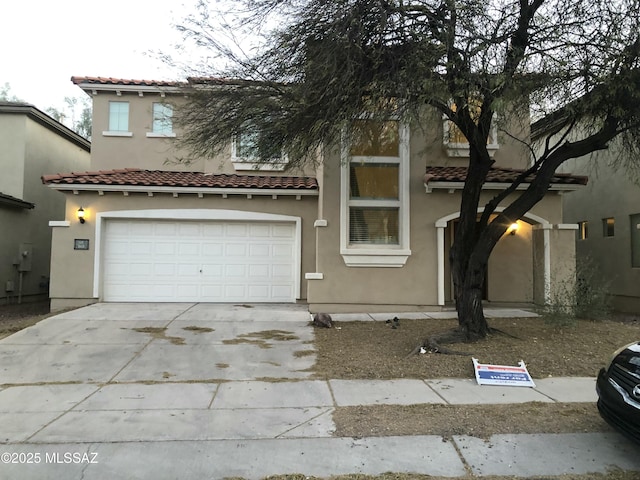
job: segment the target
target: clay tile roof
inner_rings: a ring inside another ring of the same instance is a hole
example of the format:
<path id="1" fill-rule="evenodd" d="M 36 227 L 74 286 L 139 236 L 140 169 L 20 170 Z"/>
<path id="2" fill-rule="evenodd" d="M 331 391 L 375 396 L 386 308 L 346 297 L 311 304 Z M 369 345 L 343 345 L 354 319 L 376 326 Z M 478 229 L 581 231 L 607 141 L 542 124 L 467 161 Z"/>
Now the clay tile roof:
<path id="1" fill-rule="evenodd" d="M 154 171 L 128 168 L 114 170 L 90 172 L 80 172 L 46 175 L 42 176 L 42 182 L 47 185 L 54 184 L 83 185 L 112 185 L 157 187 L 227 188 L 284 189 L 317 190 L 318 186 L 316 179 L 312 177 L 280 176 L 210 174 L 197 172 Z"/>
<path id="2" fill-rule="evenodd" d="M 121 79 L 110 77 L 73 76 L 72 75 L 71 80 L 74 84 L 78 85 L 83 83 L 99 85 L 119 85 L 149 87 L 175 87 L 184 86 L 186 83 L 175 81 L 149 80 Z"/>
<path id="3" fill-rule="evenodd" d="M 467 167 L 448 167 L 428 166 L 424 179 L 425 183 L 438 182 L 464 182 L 467 175 Z M 524 170 L 495 167 L 497 168 L 491 168 L 486 181 L 492 183 L 512 183 Z M 558 174 L 553 175 L 551 182 L 553 184 L 576 185 L 586 185 L 588 180 L 587 176 L 580 176 L 568 174 Z M 526 179 L 525 183 L 531 182 L 533 177 Z"/>

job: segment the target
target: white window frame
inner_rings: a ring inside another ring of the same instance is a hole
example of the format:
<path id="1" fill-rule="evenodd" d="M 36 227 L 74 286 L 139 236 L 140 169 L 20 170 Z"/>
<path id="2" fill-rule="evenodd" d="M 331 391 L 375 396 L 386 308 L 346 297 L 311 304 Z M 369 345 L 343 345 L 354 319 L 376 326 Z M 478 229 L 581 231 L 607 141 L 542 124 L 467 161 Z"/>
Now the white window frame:
<path id="1" fill-rule="evenodd" d="M 470 155 L 470 148 L 468 142 L 450 142 L 450 138 L 451 130 L 454 126 L 453 122 L 445 115 L 443 115 L 443 146 L 448 156 L 454 158 L 468 158 Z M 487 149 L 490 156 L 492 159 L 494 157 L 495 153 L 499 148 L 499 144 L 497 138 L 498 133 L 496 123 L 496 115 L 494 114 L 492 118 L 490 135 L 493 142 L 487 144 Z"/>
<path id="2" fill-rule="evenodd" d="M 247 157 L 242 157 L 239 153 L 239 145 L 238 136 L 234 135 L 232 139 L 231 152 L 231 160 L 235 170 L 238 171 L 284 171 L 288 163 L 288 160 L 284 154 L 279 159 L 274 159 L 268 162 L 258 162 L 255 158 Z"/>
<path id="3" fill-rule="evenodd" d="M 346 265 L 350 267 L 403 267 L 411 254 L 410 245 L 410 230 L 409 199 L 410 195 L 409 168 L 409 141 L 410 135 L 408 125 L 399 121 L 399 157 L 353 157 L 349 154 L 350 146 L 345 133 L 341 144 L 341 172 L 340 253 Z M 398 207 L 399 233 L 398 244 L 389 245 L 379 244 L 349 243 L 349 236 L 350 208 L 359 206 L 374 207 Z M 350 198 L 350 167 L 351 161 L 360 163 L 364 158 L 364 163 L 395 163 L 399 164 L 398 181 L 398 200 L 376 199 L 367 200 Z"/>
<path id="4" fill-rule="evenodd" d="M 164 102 L 153 102 L 152 107 L 152 131 L 146 133 L 146 136 L 150 138 L 172 138 L 177 136 L 173 130 L 173 106 Z M 169 128 L 155 129 L 159 126 L 164 126 Z M 156 115 L 156 110 L 157 106 L 161 111 Z"/>
<path id="5" fill-rule="evenodd" d="M 126 101 L 109 101 L 108 110 L 108 130 L 103 132 L 103 136 L 109 136 L 130 137 L 134 135 L 129 131 L 130 115 L 130 102 Z M 116 104 L 126 105 L 127 109 L 126 116 L 126 123 L 125 128 L 120 128 L 119 121 L 117 125 L 112 124 L 112 106 Z"/>

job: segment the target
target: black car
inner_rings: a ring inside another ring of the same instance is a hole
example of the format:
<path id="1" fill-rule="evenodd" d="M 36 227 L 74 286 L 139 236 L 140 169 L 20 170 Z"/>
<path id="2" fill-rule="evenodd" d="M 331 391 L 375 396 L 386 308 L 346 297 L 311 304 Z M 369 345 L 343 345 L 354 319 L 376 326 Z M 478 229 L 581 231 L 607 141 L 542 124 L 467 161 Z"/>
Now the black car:
<path id="1" fill-rule="evenodd" d="M 640 443 L 640 342 L 635 342 L 622 348 L 615 352 L 608 366 L 600 370 L 597 380 L 596 387 L 599 398 L 597 404 L 601 417 L 616 429 L 627 435 L 636 442 Z"/>

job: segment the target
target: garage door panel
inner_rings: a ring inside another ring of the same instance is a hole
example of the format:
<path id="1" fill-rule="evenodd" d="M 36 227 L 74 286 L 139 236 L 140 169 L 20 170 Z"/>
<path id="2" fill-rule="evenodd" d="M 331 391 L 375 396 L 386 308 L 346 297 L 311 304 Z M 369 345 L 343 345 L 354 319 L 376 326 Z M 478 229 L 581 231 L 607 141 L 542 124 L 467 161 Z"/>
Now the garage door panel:
<path id="1" fill-rule="evenodd" d="M 268 279 L 270 276 L 270 272 L 271 270 L 269 265 L 259 265 L 255 264 L 249 266 L 249 270 L 248 274 L 250 278 L 260 277 L 258 278 Z"/>
<path id="2" fill-rule="evenodd" d="M 220 279 L 223 275 L 223 264 L 215 264 L 209 263 L 202 265 L 202 273 L 203 277 L 212 278 L 216 278 Z"/>
<path id="3" fill-rule="evenodd" d="M 236 285 L 230 284 L 232 285 L 224 285 L 224 294 L 225 298 L 232 299 L 239 299 L 248 297 L 245 285 Z"/>
<path id="4" fill-rule="evenodd" d="M 286 244 L 274 244 L 272 247 L 272 252 L 273 257 L 278 257 L 293 258 L 293 246 Z"/>
<path id="5" fill-rule="evenodd" d="M 295 227 L 293 223 L 213 221 L 208 222 L 123 220 L 107 220 L 105 229 L 103 275 L 103 298 L 108 301 L 192 301 L 225 302 L 249 301 L 262 302 L 290 302 L 295 300 L 295 254 L 296 244 Z"/>
<path id="6" fill-rule="evenodd" d="M 233 243 L 225 245 L 225 255 L 230 256 L 234 256 L 245 257 L 247 254 L 247 245 L 243 244 L 238 244 Z"/>
<path id="7" fill-rule="evenodd" d="M 271 288 L 267 285 L 261 285 L 257 286 L 249 286 L 249 295 L 254 298 L 265 299 L 270 298 L 270 292 Z"/>
<path id="8" fill-rule="evenodd" d="M 185 222 L 177 222 L 179 234 L 181 237 L 188 236 L 201 236 L 201 226 L 199 223 Z"/>
<path id="9" fill-rule="evenodd" d="M 153 274 L 153 265 L 148 263 L 132 263 L 130 265 L 129 274 L 133 276 L 147 276 Z"/>
<path id="10" fill-rule="evenodd" d="M 272 273 L 273 277 L 290 278 L 293 270 L 292 265 L 286 264 L 277 264 L 272 266 Z"/>
<path id="11" fill-rule="evenodd" d="M 247 274 L 247 270 L 245 265 L 239 264 L 229 264 L 225 265 L 224 272 L 225 276 L 230 278 L 239 277 L 244 278 Z"/>
<path id="12" fill-rule="evenodd" d="M 169 276 L 176 276 L 176 265 L 167 263 L 155 263 L 153 271 L 154 275 Z"/>
<path id="13" fill-rule="evenodd" d="M 294 239 L 294 230 L 286 225 L 272 225 L 272 235 L 273 237 Z"/>
<path id="14" fill-rule="evenodd" d="M 203 236 L 211 238 L 219 238 L 223 237 L 224 233 L 224 225 L 220 223 L 205 223 L 202 228 Z"/>
<path id="15" fill-rule="evenodd" d="M 221 257 L 224 253 L 224 246 L 222 243 L 205 242 L 203 245 L 202 252 L 204 256 L 209 257 Z"/>
<path id="16" fill-rule="evenodd" d="M 152 236 L 156 225 L 152 223 L 144 222 L 131 222 L 128 229 L 127 234 L 134 236 Z"/>
<path id="17" fill-rule="evenodd" d="M 178 254 L 182 256 L 195 256 L 200 255 L 200 250 L 201 244 L 194 242 L 180 242 L 178 246 Z"/>
<path id="18" fill-rule="evenodd" d="M 217 284 L 205 284 L 201 286 L 201 295 L 202 301 L 223 301 L 224 299 L 223 285 Z"/>
<path id="19" fill-rule="evenodd" d="M 179 233 L 178 228 L 178 224 L 169 222 L 165 222 L 159 223 L 154 224 L 154 235 L 159 236 L 176 237 Z"/>
<path id="20" fill-rule="evenodd" d="M 252 238 L 257 238 L 270 237 L 272 228 L 270 224 L 254 224 L 250 226 L 249 233 Z"/>
<path id="21" fill-rule="evenodd" d="M 285 298 L 293 295 L 293 291 L 291 285 L 287 284 L 277 285 L 271 285 L 271 292 L 272 296 L 279 298 Z"/>
<path id="22" fill-rule="evenodd" d="M 237 238 L 239 237 L 244 238 L 250 235 L 249 234 L 248 225 L 243 223 L 229 223 L 225 225 L 225 237 L 233 237 Z"/>
<path id="23" fill-rule="evenodd" d="M 199 264 L 186 264 L 185 263 L 177 265 L 177 275 L 182 281 L 187 280 L 190 278 L 197 279 L 200 277 L 200 271 L 201 269 Z"/>
<path id="24" fill-rule="evenodd" d="M 266 257 L 270 256 L 271 252 L 271 246 L 268 244 L 250 244 L 248 253 L 250 257 Z"/>
<path id="25" fill-rule="evenodd" d="M 173 242 L 169 243 L 165 242 L 158 242 L 154 244 L 154 252 L 155 256 L 162 255 L 160 256 L 174 255 L 177 251 L 177 245 Z"/>
<path id="26" fill-rule="evenodd" d="M 129 274 L 129 263 L 112 261 L 109 271 L 109 276 L 125 276 Z"/>

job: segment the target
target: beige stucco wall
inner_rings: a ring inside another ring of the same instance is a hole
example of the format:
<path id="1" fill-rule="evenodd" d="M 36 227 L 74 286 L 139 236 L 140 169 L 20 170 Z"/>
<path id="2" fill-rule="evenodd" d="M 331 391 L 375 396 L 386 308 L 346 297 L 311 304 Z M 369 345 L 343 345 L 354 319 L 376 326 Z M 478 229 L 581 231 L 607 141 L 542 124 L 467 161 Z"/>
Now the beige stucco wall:
<path id="1" fill-rule="evenodd" d="M 452 193 L 438 190 L 426 194 L 423 179 L 427 164 L 437 165 L 456 164 L 464 165 L 466 160 L 448 158 L 442 148 L 441 120 L 434 116 L 436 134 L 425 135 L 423 130 L 414 127 L 411 133 L 410 166 L 410 244 L 411 254 L 404 266 L 399 268 L 381 267 L 347 267 L 340 253 L 340 163 L 338 151 L 331 152 L 323 168 L 322 218 L 327 219 L 327 226 L 317 228 L 318 272 L 323 274 L 323 280 L 309 280 L 309 302 L 311 311 L 385 311 L 438 309 L 438 289 L 437 266 L 438 258 L 436 221 L 460 211 L 460 189 Z M 496 302 L 532 302 L 534 295 L 534 248 L 532 226 L 537 220 L 524 219 L 516 236 L 506 236 L 500 241 L 490 259 L 488 275 L 488 300 Z M 523 145 L 507 138 L 494 157 L 502 166 L 516 168 L 524 166 L 528 158 L 528 151 Z M 530 213 L 552 224 L 562 222 L 562 196 L 550 192 Z M 445 301 L 452 302 L 450 272 L 448 266 L 448 247 L 452 241 L 450 225 L 445 232 Z M 490 200 L 495 193 L 487 192 L 482 195 L 480 207 Z"/>
<path id="2" fill-rule="evenodd" d="M 5 193 L 35 204 L 35 209 L 20 209 L 0 205 L 0 300 L 11 296 L 10 301 L 16 301 L 19 294 L 20 276 L 17 269 L 13 264 L 18 258 L 21 244 L 29 248 L 30 271 L 22 272 L 22 300 L 27 301 L 34 296 L 46 298 L 50 271 L 51 245 L 51 232 L 48 221 L 64 215 L 65 197 L 43 185 L 40 177 L 45 174 L 64 171 L 85 170 L 89 168 L 89 151 L 69 141 L 66 137 L 36 121 L 25 113 L 1 113 L 0 118 L 0 143 L 3 147 L 0 151 L 0 192 Z M 14 283 L 14 292 L 6 292 L 9 281 Z"/>
<path id="3" fill-rule="evenodd" d="M 208 195 L 201 199 L 194 194 L 185 194 L 175 198 L 170 194 L 155 194 L 151 198 L 145 193 L 133 194 L 126 197 L 121 192 L 101 194 L 90 192 L 76 194 L 66 193 L 67 203 L 65 217 L 58 219 L 70 221 L 70 227 L 54 227 L 53 243 L 52 282 L 51 294 L 53 310 L 81 304 L 88 304 L 100 299 L 94 296 L 94 258 L 96 254 L 96 216 L 98 212 L 155 209 L 226 209 L 296 216 L 302 218 L 301 293 L 301 301 L 308 296 L 303 274 L 315 271 L 315 234 L 313 226 L 317 211 L 316 197 L 308 196 L 296 201 L 295 197 L 280 196 L 276 199 L 266 196 L 255 196 L 250 199 L 240 195 L 230 195 L 225 199 L 218 195 Z M 73 250 L 75 238 L 90 239 L 90 251 Z M 77 210 L 82 206 L 86 213 L 86 224 L 80 224 L 77 219 Z"/>
<path id="4" fill-rule="evenodd" d="M 20 114 L 0 114 L 0 144 L 2 147 L 0 150 L 0 171 L 3 173 L 0 176 L 0 192 L 10 195 L 17 198 L 23 198 L 24 190 L 24 180 L 26 151 L 27 133 L 27 116 Z"/>
<path id="5" fill-rule="evenodd" d="M 93 96 L 93 141 L 92 169 L 97 170 L 106 170 L 122 168 L 137 168 L 155 170 L 188 171 L 206 172 L 220 174 L 232 174 L 236 172 L 231 161 L 231 135 L 227 147 L 217 156 L 213 158 L 194 157 L 187 151 L 179 148 L 178 143 L 181 133 L 180 128 L 174 124 L 176 138 L 159 138 L 146 136 L 152 129 L 152 111 L 154 102 L 163 102 L 172 103 L 177 110 L 185 102 L 184 95 L 167 94 L 163 99 L 160 94 L 146 93 L 142 96 L 134 92 L 122 92 L 121 96 L 117 96 L 115 92 L 101 91 Z M 131 137 L 108 136 L 103 134 L 108 128 L 109 101 L 118 101 L 129 102 L 129 131 L 133 133 Z M 315 172 L 311 168 L 289 170 L 285 172 L 269 171 L 268 175 L 311 175 Z M 242 171 L 241 174 L 260 175 L 261 171 Z"/>

